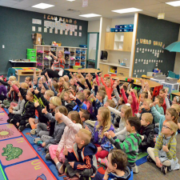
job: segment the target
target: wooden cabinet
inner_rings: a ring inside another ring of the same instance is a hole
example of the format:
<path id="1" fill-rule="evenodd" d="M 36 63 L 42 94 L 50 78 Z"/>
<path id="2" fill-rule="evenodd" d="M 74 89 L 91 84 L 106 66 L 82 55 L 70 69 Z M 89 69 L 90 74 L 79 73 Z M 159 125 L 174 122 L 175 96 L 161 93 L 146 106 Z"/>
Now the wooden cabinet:
<path id="1" fill-rule="evenodd" d="M 102 76 L 105 76 L 103 75 L 108 74 L 109 69 L 109 65 L 101 64 L 100 62 L 99 67 L 102 72 Z"/>
<path id="2" fill-rule="evenodd" d="M 114 39 L 115 33 L 111 32 L 107 32 L 106 34 L 105 41 L 105 49 L 108 50 L 113 50 L 114 48 Z"/>
<path id="3" fill-rule="evenodd" d="M 129 52 L 131 52 L 132 45 L 133 33 L 134 32 L 108 32 L 106 33 L 105 42 L 105 50 L 123 51 Z"/>
<path id="4" fill-rule="evenodd" d="M 123 47 L 123 51 L 131 51 L 132 46 L 133 32 L 125 32 L 124 35 Z"/>
<path id="5" fill-rule="evenodd" d="M 122 75 L 126 77 L 129 77 L 129 69 L 121 67 L 118 67 L 117 70 L 117 75 Z"/>

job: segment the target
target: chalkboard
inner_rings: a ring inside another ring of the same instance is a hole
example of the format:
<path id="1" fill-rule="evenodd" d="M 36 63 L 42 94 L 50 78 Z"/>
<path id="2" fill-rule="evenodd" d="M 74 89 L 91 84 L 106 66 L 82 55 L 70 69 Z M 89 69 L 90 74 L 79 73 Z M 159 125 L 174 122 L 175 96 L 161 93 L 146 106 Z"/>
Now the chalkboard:
<path id="1" fill-rule="evenodd" d="M 179 29 L 179 24 L 178 24 L 163 20 L 159 20 L 155 18 L 148 16 L 140 14 L 139 15 L 138 26 L 136 44 L 135 55 L 133 73 L 133 77 L 141 77 L 143 74 L 147 75 L 147 72 L 152 72 L 154 68 L 159 68 L 161 71 L 167 75 L 168 70 L 172 70 L 173 72 L 176 53 L 174 53 L 164 50 L 165 47 L 174 42 L 177 41 L 178 37 Z"/>
<path id="2" fill-rule="evenodd" d="M 0 7 L 0 45 L 1 43 L 0 52 L 0 74 L 7 74 L 7 72 L 8 68 L 12 66 L 11 65 L 8 61 L 11 59 L 22 59 L 26 58 L 26 49 L 29 48 L 33 48 L 33 42 L 31 37 L 32 33 L 38 33 L 37 29 L 39 28 L 37 27 L 42 27 L 42 32 L 41 32 L 43 39 L 43 40 L 46 45 L 51 45 L 52 41 L 61 42 L 63 47 L 64 46 L 72 46 L 77 47 L 81 44 L 87 44 L 87 33 L 88 21 L 77 20 L 77 24 L 78 26 L 82 26 L 82 30 L 77 29 L 77 36 L 70 36 L 68 31 L 68 35 L 65 35 L 64 31 L 62 36 L 60 33 L 56 34 L 55 34 L 53 29 L 53 33 L 45 33 L 43 32 L 44 26 L 44 24 L 40 25 L 36 25 L 32 24 L 32 19 L 38 19 L 42 20 L 42 23 L 44 23 L 44 14 L 33 12 L 14 9 L 12 8 Z M 36 32 L 32 32 L 32 26 L 36 26 Z M 78 35 L 80 31 L 82 34 L 81 38 Z M 6 45 L 4 49 L 2 49 L 2 44 Z"/>

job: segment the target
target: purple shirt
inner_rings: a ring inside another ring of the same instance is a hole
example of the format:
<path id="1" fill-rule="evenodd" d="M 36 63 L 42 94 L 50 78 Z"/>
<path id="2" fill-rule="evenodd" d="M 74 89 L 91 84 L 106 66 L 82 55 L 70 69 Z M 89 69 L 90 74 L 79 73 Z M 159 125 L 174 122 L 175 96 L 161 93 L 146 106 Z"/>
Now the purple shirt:
<path id="1" fill-rule="evenodd" d="M 7 90 L 5 86 L 4 85 L 0 85 L 0 95 L 2 95 L 2 92 L 5 97 L 7 94 Z"/>

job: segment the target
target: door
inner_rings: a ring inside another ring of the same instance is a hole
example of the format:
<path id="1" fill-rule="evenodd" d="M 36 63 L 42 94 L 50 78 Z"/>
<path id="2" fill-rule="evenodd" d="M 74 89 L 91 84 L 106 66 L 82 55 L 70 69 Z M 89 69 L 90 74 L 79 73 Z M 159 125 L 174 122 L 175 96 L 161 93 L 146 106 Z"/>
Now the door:
<path id="1" fill-rule="evenodd" d="M 106 34 L 105 43 L 105 50 L 114 50 L 114 39 L 115 33 L 111 32 L 107 32 Z"/>
<path id="2" fill-rule="evenodd" d="M 92 33 L 88 33 L 88 45 L 87 60 L 87 67 L 92 68 L 97 68 L 97 61 L 98 51 L 99 37 L 99 33 L 94 32 Z"/>

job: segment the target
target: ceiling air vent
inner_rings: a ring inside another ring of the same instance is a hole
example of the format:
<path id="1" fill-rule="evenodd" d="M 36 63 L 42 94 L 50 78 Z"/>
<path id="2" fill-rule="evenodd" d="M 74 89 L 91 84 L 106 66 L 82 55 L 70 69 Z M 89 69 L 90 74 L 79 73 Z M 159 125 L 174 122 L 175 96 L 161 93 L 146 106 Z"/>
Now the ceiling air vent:
<path id="1" fill-rule="evenodd" d="M 72 12 L 80 12 L 78 10 L 72 9 L 67 9 L 67 11 Z"/>

